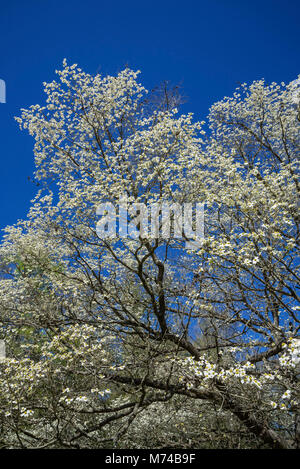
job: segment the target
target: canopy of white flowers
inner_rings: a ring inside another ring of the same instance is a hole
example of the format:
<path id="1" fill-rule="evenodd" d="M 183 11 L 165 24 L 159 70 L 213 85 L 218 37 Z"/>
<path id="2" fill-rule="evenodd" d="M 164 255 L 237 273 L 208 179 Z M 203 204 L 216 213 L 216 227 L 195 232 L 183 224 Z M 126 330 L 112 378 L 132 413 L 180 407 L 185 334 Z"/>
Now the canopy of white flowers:
<path id="1" fill-rule="evenodd" d="M 6 228 L 0 251 L 0 339 L 5 341 L 6 357 L 0 360 L 0 446 L 6 448 L 237 447 L 295 448 L 300 446 L 299 389 L 300 340 L 299 335 L 299 209 L 300 91 L 299 82 L 265 85 L 264 80 L 242 85 L 235 93 L 212 106 L 206 122 L 195 122 L 193 115 L 178 113 L 179 101 L 174 92 L 166 89 L 149 93 L 138 81 L 139 73 L 126 68 L 116 76 L 92 76 L 65 61 L 56 81 L 44 84 L 46 102 L 23 111 L 16 121 L 34 137 L 35 176 L 39 189 L 26 219 Z M 96 232 L 98 204 L 106 202 L 116 203 L 125 194 L 129 203 L 159 204 L 165 201 L 180 203 L 205 203 L 205 237 L 203 243 L 193 250 L 186 249 L 185 238 L 115 237 L 101 239 Z"/>

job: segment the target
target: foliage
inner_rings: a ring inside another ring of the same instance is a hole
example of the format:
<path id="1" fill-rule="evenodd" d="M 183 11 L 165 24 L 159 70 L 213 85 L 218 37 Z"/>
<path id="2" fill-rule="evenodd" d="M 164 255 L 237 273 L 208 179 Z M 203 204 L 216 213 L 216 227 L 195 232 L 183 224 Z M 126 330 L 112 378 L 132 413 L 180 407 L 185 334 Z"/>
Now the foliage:
<path id="1" fill-rule="evenodd" d="M 2 275 L 0 285 L 0 335 L 6 341 L 7 358 L 0 363 L 0 440 L 2 447 L 33 448 L 98 448 L 102 447 L 193 448 L 297 448 L 300 441 L 299 398 L 299 213 L 299 82 L 267 85 L 262 81 L 242 85 L 231 98 L 226 98 L 211 107 L 207 122 L 194 122 L 192 114 L 180 115 L 176 107 L 179 99 L 169 91 L 152 95 L 137 81 L 138 73 L 127 68 L 114 77 L 92 76 L 65 62 L 56 82 L 45 83 L 46 104 L 31 106 L 16 121 L 35 138 L 36 177 L 41 187 L 26 219 L 7 229 L 0 251 Z M 115 204 L 125 195 L 129 203 L 205 202 L 205 241 L 194 250 L 186 248 L 184 239 L 141 236 L 134 238 L 99 238 L 96 231 L 98 204 L 108 201 Z"/>

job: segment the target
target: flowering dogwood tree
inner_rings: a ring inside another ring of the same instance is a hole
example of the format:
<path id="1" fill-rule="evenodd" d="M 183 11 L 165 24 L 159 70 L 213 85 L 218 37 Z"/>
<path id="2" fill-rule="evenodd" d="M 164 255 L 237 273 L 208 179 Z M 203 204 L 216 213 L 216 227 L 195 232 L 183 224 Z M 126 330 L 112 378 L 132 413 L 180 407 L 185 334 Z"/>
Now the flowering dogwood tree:
<path id="1" fill-rule="evenodd" d="M 92 76 L 65 61 L 56 81 L 44 84 L 47 99 L 44 106 L 32 105 L 16 121 L 35 138 L 36 179 L 40 187 L 27 218 L 8 228 L 0 249 L 0 338 L 6 341 L 6 358 L 0 361 L 0 442 L 3 447 L 34 448 L 167 447 L 243 447 L 296 448 L 300 445 L 299 386 L 300 341 L 299 336 L 299 190 L 300 108 L 299 82 L 268 86 L 262 81 L 242 85 L 231 98 L 226 98 L 212 106 L 207 122 L 194 122 L 192 114 L 179 115 L 176 96 L 169 92 L 155 98 L 138 81 L 138 73 L 127 68 L 115 76 Z M 130 204 L 205 203 L 205 239 L 192 248 L 185 243 L 187 236 L 165 238 L 138 232 L 137 236 L 99 236 L 97 207 L 102 203 L 118 204 L 122 197 Z"/>

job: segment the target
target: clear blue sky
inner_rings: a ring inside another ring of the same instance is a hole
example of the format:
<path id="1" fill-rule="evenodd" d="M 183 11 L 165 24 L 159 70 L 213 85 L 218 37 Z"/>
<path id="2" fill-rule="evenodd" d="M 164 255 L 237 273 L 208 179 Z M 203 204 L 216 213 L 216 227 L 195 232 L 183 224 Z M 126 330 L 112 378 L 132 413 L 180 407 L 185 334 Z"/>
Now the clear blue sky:
<path id="1" fill-rule="evenodd" d="M 5 80 L 7 88 L 7 104 L 0 104 L 0 153 L 1 157 L 0 188 L 1 211 L 0 228 L 25 217 L 36 188 L 26 179 L 33 173 L 33 139 L 19 129 L 12 116 L 19 115 L 19 108 L 43 102 L 42 81 L 53 81 L 55 69 L 59 68 L 65 56 L 69 62 L 77 63 L 89 73 L 116 73 L 126 65 L 142 71 L 141 81 L 150 88 L 167 79 L 173 84 L 182 83 L 184 93 L 189 99 L 183 110 L 194 112 L 198 118 L 204 118 L 211 104 L 226 95 L 230 95 L 238 82 L 250 82 L 264 77 L 267 81 L 292 81 L 300 72 L 300 0 L 200 0 L 196 1 L 186 0 L 134 1 L 72 0 L 2 0 L 0 8 L 0 37 L 1 41 L 0 78 Z"/>

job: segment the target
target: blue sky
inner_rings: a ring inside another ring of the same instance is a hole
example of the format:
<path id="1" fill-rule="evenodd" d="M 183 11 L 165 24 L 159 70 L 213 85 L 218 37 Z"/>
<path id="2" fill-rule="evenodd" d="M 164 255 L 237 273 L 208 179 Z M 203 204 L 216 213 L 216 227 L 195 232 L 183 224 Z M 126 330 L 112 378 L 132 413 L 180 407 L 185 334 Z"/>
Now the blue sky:
<path id="1" fill-rule="evenodd" d="M 89 73 L 115 74 L 126 65 L 142 71 L 141 80 L 146 87 L 151 88 L 166 79 L 175 84 L 181 83 L 187 100 L 183 111 L 194 112 L 197 118 L 204 119 L 210 106 L 225 95 L 230 95 L 239 82 L 251 82 L 256 79 L 264 78 L 268 81 L 287 82 L 295 79 L 300 72 L 299 62 L 300 40 L 300 2 L 296 0 L 220 0 L 176 1 L 164 0 L 148 2 L 143 1 L 57 0 L 2 0 L 0 11 L 0 37 L 1 41 L 0 78 L 5 80 L 7 89 L 7 103 L 0 105 L 0 154 L 1 158 L 0 185 L 1 210 L 0 215 L 0 228 L 15 223 L 17 219 L 25 217 L 36 189 L 28 179 L 33 173 L 33 139 L 24 132 L 20 131 L 12 116 L 19 115 L 19 108 L 43 102 L 42 81 L 53 81 L 55 69 L 59 68 L 65 56 L 70 63 L 77 63 Z"/>

